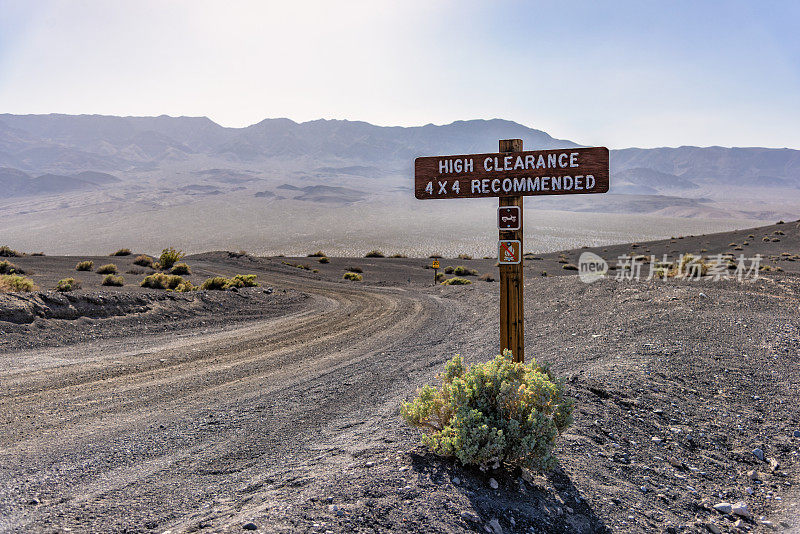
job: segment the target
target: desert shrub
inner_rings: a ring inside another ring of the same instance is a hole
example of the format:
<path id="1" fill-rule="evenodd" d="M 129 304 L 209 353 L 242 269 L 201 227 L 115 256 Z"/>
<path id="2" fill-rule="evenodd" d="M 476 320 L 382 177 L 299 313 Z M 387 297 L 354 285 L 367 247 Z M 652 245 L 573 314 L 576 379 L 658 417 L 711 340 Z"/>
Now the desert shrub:
<path id="1" fill-rule="evenodd" d="M 577 271 L 578 269 L 578 267 L 573 264 L 570 264 L 569 263 L 562 265 L 562 267 L 563 270 Z"/>
<path id="2" fill-rule="evenodd" d="M 64 278 L 59 281 L 54 289 L 57 291 L 64 292 L 72 291 L 81 287 L 81 282 L 73 278 Z"/>
<path id="3" fill-rule="evenodd" d="M 10 248 L 9 246 L 4 245 L 0 247 L 0 257 L 21 257 L 22 253 Z"/>
<path id="4" fill-rule="evenodd" d="M 436 282 L 443 281 L 445 278 L 445 274 L 440 272 L 435 274 L 435 280 Z"/>
<path id="5" fill-rule="evenodd" d="M 124 280 L 122 276 L 118 276 L 113 274 L 109 274 L 104 277 L 101 283 L 104 286 L 124 286 Z"/>
<path id="6" fill-rule="evenodd" d="M 93 269 L 93 265 L 94 265 L 93 261 L 82 261 L 77 264 L 75 268 L 76 271 L 90 271 Z"/>
<path id="7" fill-rule="evenodd" d="M 442 259 L 443 257 L 443 255 L 439 253 L 434 253 L 429 256 L 429 259 Z"/>
<path id="8" fill-rule="evenodd" d="M 184 280 L 184 281 L 177 285 L 174 290 L 176 292 L 187 292 L 192 291 L 197 289 L 190 281 L 186 280 Z"/>
<path id="9" fill-rule="evenodd" d="M 259 283 L 255 281 L 257 276 L 258 275 L 252 274 L 245 275 L 241 274 L 237 274 L 228 280 L 228 287 L 255 287 L 259 286 Z"/>
<path id="10" fill-rule="evenodd" d="M 343 279 L 347 280 L 356 281 L 362 281 L 363 277 L 362 275 L 354 272 L 347 272 L 343 274 Z"/>
<path id="11" fill-rule="evenodd" d="M 221 276 L 217 276 L 208 279 L 203 282 L 200 287 L 201 290 L 224 290 L 227 286 L 229 280 Z"/>
<path id="12" fill-rule="evenodd" d="M 20 268 L 16 265 L 6 260 L 2 260 L 4 261 L 0 261 L 0 274 L 25 274 L 25 271 Z"/>
<path id="13" fill-rule="evenodd" d="M 228 251 L 228 256 L 231 258 L 237 258 L 250 256 L 248 252 L 244 250 L 240 250 L 235 252 L 231 251 Z"/>
<path id="14" fill-rule="evenodd" d="M 390 256 L 390 258 L 394 258 L 398 259 L 403 258 L 407 258 L 407 255 L 400 253 L 395 253 Z"/>
<path id="15" fill-rule="evenodd" d="M 467 285 L 472 283 L 471 281 L 466 279 L 457 277 L 453 277 L 442 282 L 441 285 Z"/>
<path id="16" fill-rule="evenodd" d="M 323 251 L 319 250 L 315 252 L 307 255 L 307 257 L 325 257 L 327 256 Z"/>
<path id="17" fill-rule="evenodd" d="M 458 253 L 457 259 L 467 260 L 471 260 L 473 259 L 472 256 L 464 253 L 460 253 L 459 255 Z"/>
<path id="18" fill-rule="evenodd" d="M 326 264 L 330 263 L 330 261 L 328 257 L 323 256 L 318 259 L 318 262 L 322 264 Z"/>
<path id="19" fill-rule="evenodd" d="M 45 256 L 45 253 L 43 252 L 35 252 L 30 254 L 32 256 L 36 256 L 41 257 Z"/>
<path id="20" fill-rule="evenodd" d="M 495 278 L 489 273 L 486 273 L 479 277 L 479 280 L 487 282 L 494 282 Z"/>
<path id="21" fill-rule="evenodd" d="M 544 277 L 548 276 L 547 272 L 543 270 L 543 271 L 540 272 L 540 275 Z"/>
<path id="22" fill-rule="evenodd" d="M 785 232 L 784 232 L 780 230 L 777 230 L 772 233 L 775 235 L 786 235 Z"/>
<path id="23" fill-rule="evenodd" d="M 29 278 L 14 274 L 8 275 L 0 275 L 0 292 L 28 292 L 33 291 L 36 287 L 33 281 Z"/>
<path id="24" fill-rule="evenodd" d="M 564 383 L 555 378 L 548 368 L 534 361 L 529 364 L 513 362 L 509 350 L 489 361 L 466 368 L 458 355 L 448 362 L 440 377 L 441 387 L 425 386 L 419 390 L 417 399 L 401 404 L 401 415 L 408 424 L 427 431 L 422 441 L 437 454 L 454 457 L 465 465 L 474 465 L 483 468 L 496 468 L 502 465 L 513 467 L 520 466 L 544 471 L 555 467 L 553 449 L 556 439 L 572 422 L 573 401 L 564 396 Z"/>
<path id="25" fill-rule="evenodd" d="M 191 268 L 185 263 L 181 262 L 173 265 L 172 269 L 170 270 L 170 274 L 177 275 L 191 275 Z"/>
<path id="26" fill-rule="evenodd" d="M 351 266 L 346 269 L 347 271 L 355 273 L 363 273 L 363 269 L 361 267 L 355 266 Z"/>
<path id="27" fill-rule="evenodd" d="M 155 259 L 147 255 L 139 255 L 134 259 L 133 263 L 136 265 L 153 268 L 153 266 Z"/>
<path id="28" fill-rule="evenodd" d="M 114 264 L 107 264 L 99 267 L 96 272 L 99 274 L 117 274 L 118 272 L 117 266 Z"/>
<path id="29" fill-rule="evenodd" d="M 127 256 L 132 254 L 131 250 L 127 248 L 122 248 L 118 250 L 109 255 L 111 256 Z"/>
<path id="30" fill-rule="evenodd" d="M 310 272 L 315 273 L 319 273 L 319 269 L 312 269 L 312 271 Z"/>
<path id="31" fill-rule="evenodd" d="M 155 273 L 145 277 L 139 286 L 149 288 L 174 290 L 181 284 L 185 282 L 181 276 L 159 273 Z"/>
<path id="32" fill-rule="evenodd" d="M 171 247 L 163 249 L 161 254 L 159 258 L 159 262 L 161 269 L 165 270 L 169 270 L 173 265 L 182 259 L 186 255 L 180 250 L 176 250 Z"/>
<path id="33" fill-rule="evenodd" d="M 385 256 L 381 251 L 377 250 L 372 250 L 365 255 L 365 258 L 384 258 Z"/>
<path id="34" fill-rule="evenodd" d="M 454 271 L 454 267 L 450 266 L 448 266 L 443 269 L 443 270 L 445 274 L 453 274 Z"/>
<path id="35" fill-rule="evenodd" d="M 778 238 L 772 238 L 771 241 L 774 242 L 780 242 L 780 239 Z"/>
<path id="36" fill-rule="evenodd" d="M 458 276 L 477 276 L 479 271 L 467 268 L 463 266 L 458 266 L 454 268 L 453 273 Z"/>

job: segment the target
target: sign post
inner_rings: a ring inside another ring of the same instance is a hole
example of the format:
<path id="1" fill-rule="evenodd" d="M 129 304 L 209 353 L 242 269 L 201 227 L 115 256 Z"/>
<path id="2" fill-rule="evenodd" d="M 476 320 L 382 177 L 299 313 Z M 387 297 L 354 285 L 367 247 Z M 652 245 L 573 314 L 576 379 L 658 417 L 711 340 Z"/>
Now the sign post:
<path id="1" fill-rule="evenodd" d="M 440 263 L 439 263 L 438 259 L 434 259 L 432 263 L 432 267 L 434 271 L 434 284 L 435 286 L 437 281 L 438 275 L 438 271 L 440 267 Z"/>
<path id="2" fill-rule="evenodd" d="M 511 349 L 514 361 L 524 362 L 523 251 L 523 196 L 606 193 L 609 188 L 609 151 L 606 147 L 577 148 L 523 152 L 522 139 L 499 140 L 499 153 L 447 156 L 423 157 L 415 159 L 415 196 L 419 199 L 439 199 L 499 197 L 498 216 L 498 259 L 500 274 L 500 350 Z"/>

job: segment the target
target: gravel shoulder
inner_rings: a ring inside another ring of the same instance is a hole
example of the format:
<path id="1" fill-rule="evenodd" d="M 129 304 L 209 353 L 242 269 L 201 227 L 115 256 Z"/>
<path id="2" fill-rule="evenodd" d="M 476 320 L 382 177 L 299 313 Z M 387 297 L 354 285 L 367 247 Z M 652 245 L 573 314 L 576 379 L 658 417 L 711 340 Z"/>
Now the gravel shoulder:
<path id="1" fill-rule="evenodd" d="M 425 383 L 431 383 L 445 361 L 458 352 L 469 362 L 483 361 L 497 352 L 497 283 L 476 282 L 468 286 L 432 287 L 426 259 L 333 259 L 316 273 L 288 265 L 301 259 L 233 257 L 221 252 L 188 258 L 197 275 L 257 273 L 263 287 L 243 291 L 172 296 L 132 287 L 114 292 L 88 287 L 74 299 L 109 298 L 120 312 L 93 317 L 85 313 L 67 319 L 37 314 L 31 323 L 0 320 L 0 532 L 29 532 L 239 532 L 250 522 L 261 532 L 662 532 L 798 531 L 800 436 L 798 348 L 800 344 L 800 278 L 788 271 L 752 281 L 602 281 L 586 286 L 574 276 L 526 276 L 526 355 L 551 363 L 577 401 L 576 422 L 559 440 L 559 468 L 545 475 L 502 471 L 481 473 L 432 456 L 418 445 L 418 434 L 401 423 L 397 405 Z M 27 268 L 55 280 L 75 258 L 49 258 L 47 267 L 26 256 Z M 714 510 L 714 504 L 746 502 L 751 519 Z M 353 263 L 364 269 L 364 283 L 342 282 L 341 273 Z M 489 260 L 464 260 L 485 273 L 493 267 Z M 143 299 L 142 308 L 127 308 L 128 299 Z"/>

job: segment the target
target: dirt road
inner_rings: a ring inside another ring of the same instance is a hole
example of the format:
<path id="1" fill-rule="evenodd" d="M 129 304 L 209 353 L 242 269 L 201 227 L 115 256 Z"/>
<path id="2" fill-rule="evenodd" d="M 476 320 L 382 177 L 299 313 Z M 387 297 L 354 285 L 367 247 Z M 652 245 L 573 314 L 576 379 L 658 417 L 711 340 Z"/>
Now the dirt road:
<path id="1" fill-rule="evenodd" d="M 362 408 L 383 402 L 390 393 L 407 385 L 408 370 L 415 365 L 415 351 L 427 352 L 432 343 L 444 341 L 456 316 L 450 306 L 433 297 L 402 289 L 349 287 L 340 283 L 303 281 L 273 273 L 262 276 L 264 283 L 283 288 L 299 287 L 312 298 L 301 310 L 282 316 L 208 334 L 196 331 L 153 339 L 123 338 L 7 354 L 0 363 L 0 410 L 4 431 L 0 437 L 0 530 L 34 530 L 48 526 L 96 531 L 145 530 L 173 522 L 222 499 L 238 485 L 252 483 L 246 471 L 254 468 L 262 478 L 284 468 L 287 459 L 302 453 L 309 438 L 338 418 L 349 419 Z"/>

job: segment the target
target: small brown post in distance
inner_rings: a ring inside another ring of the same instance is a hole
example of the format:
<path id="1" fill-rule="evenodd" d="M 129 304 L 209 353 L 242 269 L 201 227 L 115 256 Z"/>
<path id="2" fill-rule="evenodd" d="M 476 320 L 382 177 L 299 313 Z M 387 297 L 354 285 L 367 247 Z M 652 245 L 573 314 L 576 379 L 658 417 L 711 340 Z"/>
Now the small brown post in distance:
<path id="1" fill-rule="evenodd" d="M 500 341 L 501 351 L 507 349 L 511 350 L 514 362 L 524 362 L 524 327 L 523 284 L 523 258 L 520 256 L 520 263 L 507 265 L 503 264 L 499 265 L 500 281 Z M 519 254 L 523 255 L 523 196 L 513 196 L 499 197 L 499 207 L 510 206 L 518 206 L 520 210 L 520 222 L 518 230 L 509 231 L 499 230 L 499 240 L 516 240 L 520 242 Z M 499 140 L 499 153 L 523 152 L 523 141 L 519 139 Z"/>

